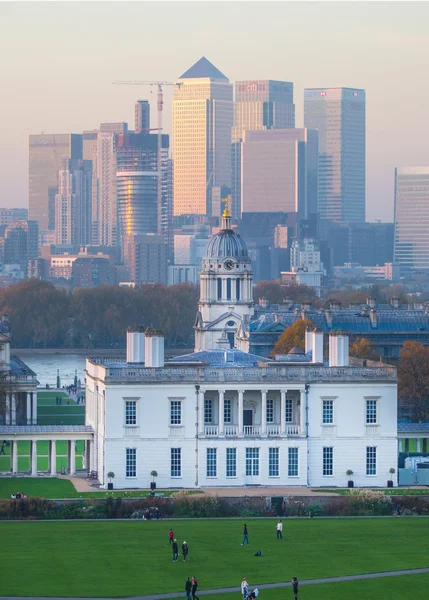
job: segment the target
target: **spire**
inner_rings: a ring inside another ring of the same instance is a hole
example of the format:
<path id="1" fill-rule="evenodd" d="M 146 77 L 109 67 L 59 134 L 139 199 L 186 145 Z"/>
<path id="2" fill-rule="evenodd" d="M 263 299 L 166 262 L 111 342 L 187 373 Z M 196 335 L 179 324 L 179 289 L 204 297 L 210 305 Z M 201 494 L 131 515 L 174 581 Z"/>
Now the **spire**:
<path id="1" fill-rule="evenodd" d="M 231 228 L 231 215 L 229 211 L 229 198 L 227 197 L 221 200 L 223 201 L 221 202 L 225 203 L 225 207 L 222 216 L 222 229 L 225 230 L 230 230 Z"/>

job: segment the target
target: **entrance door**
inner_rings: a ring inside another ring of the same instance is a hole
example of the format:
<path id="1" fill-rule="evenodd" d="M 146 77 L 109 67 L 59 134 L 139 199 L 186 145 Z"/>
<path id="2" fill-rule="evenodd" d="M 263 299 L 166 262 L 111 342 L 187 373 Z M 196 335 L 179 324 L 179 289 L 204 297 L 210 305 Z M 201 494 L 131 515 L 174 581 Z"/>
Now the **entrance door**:
<path id="1" fill-rule="evenodd" d="M 246 409 L 247 410 L 243 410 L 243 425 L 246 426 L 252 426 L 253 424 L 253 412 L 252 410 L 248 410 Z"/>

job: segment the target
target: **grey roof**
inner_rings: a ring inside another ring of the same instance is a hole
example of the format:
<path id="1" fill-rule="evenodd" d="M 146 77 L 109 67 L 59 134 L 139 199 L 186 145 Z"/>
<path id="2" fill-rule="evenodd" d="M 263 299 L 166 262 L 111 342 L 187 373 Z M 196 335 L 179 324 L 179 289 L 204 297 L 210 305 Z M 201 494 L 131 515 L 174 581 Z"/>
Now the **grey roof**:
<path id="1" fill-rule="evenodd" d="M 408 423 L 398 422 L 398 432 L 408 432 L 412 433 L 417 432 L 429 432 L 429 422 L 421 423 Z"/>
<path id="2" fill-rule="evenodd" d="M 0 434 L 17 434 L 32 433 L 36 434 L 41 433 L 93 433 L 94 431 L 92 426 L 84 425 L 51 425 L 41 426 L 37 425 L 17 426 L 13 425 L 11 426 L 0 426 Z"/>
<path id="3" fill-rule="evenodd" d="M 181 75 L 179 79 L 192 78 L 204 78 L 219 79 L 228 81 L 228 78 L 221 72 L 207 59 L 204 56 L 199 60 L 183 74 Z"/>
<path id="4" fill-rule="evenodd" d="M 205 257 L 210 258 L 225 258 L 229 257 L 236 258 L 248 258 L 248 252 L 246 244 L 239 234 L 230 229 L 223 229 L 209 240 L 205 253 Z"/>
<path id="5" fill-rule="evenodd" d="M 181 356 L 175 357 L 168 361 L 168 364 L 174 363 L 197 362 L 206 363 L 211 366 L 224 367 L 251 366 L 257 366 L 258 362 L 262 361 L 272 363 L 272 360 L 256 355 L 247 353 L 236 349 L 225 350 L 221 349 L 216 349 L 212 350 L 202 351 Z"/>
<path id="6" fill-rule="evenodd" d="M 13 375 L 29 375 L 36 376 L 36 373 L 29 368 L 23 361 L 16 356 L 10 356 L 10 369 Z"/>

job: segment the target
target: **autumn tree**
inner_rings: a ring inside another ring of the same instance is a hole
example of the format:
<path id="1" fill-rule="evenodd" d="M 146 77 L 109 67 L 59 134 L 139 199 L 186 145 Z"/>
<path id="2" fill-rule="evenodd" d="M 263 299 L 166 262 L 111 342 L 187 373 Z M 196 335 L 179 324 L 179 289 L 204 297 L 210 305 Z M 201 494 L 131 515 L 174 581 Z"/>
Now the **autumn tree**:
<path id="1" fill-rule="evenodd" d="M 403 346 L 399 363 L 398 374 L 398 393 L 400 400 L 404 406 L 410 407 L 411 411 L 411 417 L 414 422 L 423 422 L 429 420 L 429 349 L 422 344 L 414 341 L 406 341 Z"/>
<path id="2" fill-rule="evenodd" d="M 377 360 L 377 355 L 370 342 L 367 338 L 358 338 L 349 346 L 349 355 L 358 358 L 370 360 Z"/>
<path id="3" fill-rule="evenodd" d="M 305 350 L 305 331 L 307 327 L 314 326 L 311 320 L 299 318 L 292 325 L 284 330 L 275 345 L 271 353 L 271 357 L 277 354 L 287 354 L 294 346 L 298 346 L 303 350 Z"/>

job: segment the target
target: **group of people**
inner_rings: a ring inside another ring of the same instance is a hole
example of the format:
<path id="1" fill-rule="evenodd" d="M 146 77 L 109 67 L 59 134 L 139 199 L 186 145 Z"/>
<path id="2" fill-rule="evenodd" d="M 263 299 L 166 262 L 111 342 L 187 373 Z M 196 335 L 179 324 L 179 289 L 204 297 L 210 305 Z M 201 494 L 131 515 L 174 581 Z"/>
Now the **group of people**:
<path id="1" fill-rule="evenodd" d="M 196 596 L 196 594 L 198 587 L 198 582 L 194 576 L 191 577 L 193 578 L 187 577 L 187 579 L 185 585 L 185 591 L 187 599 L 188 600 L 199 600 L 198 596 Z"/>
<path id="2" fill-rule="evenodd" d="M 27 497 L 23 494 L 25 493 L 18 492 L 11 495 L 11 499 L 24 499 Z"/>
<path id="3" fill-rule="evenodd" d="M 259 594 L 257 587 L 252 591 L 250 591 L 248 583 L 246 578 L 244 578 L 241 584 L 242 600 L 254 600 Z M 294 596 L 294 600 L 298 600 L 298 581 L 296 577 L 292 577 L 291 585 Z"/>
<path id="4" fill-rule="evenodd" d="M 173 557 L 173 562 L 177 562 L 178 558 L 178 545 L 177 540 L 178 539 L 174 538 L 174 533 L 172 529 L 170 529 L 169 534 L 169 543 L 172 547 Z M 187 557 L 189 552 L 189 548 L 187 543 L 185 540 L 182 544 L 182 550 L 183 562 L 186 562 Z"/>

